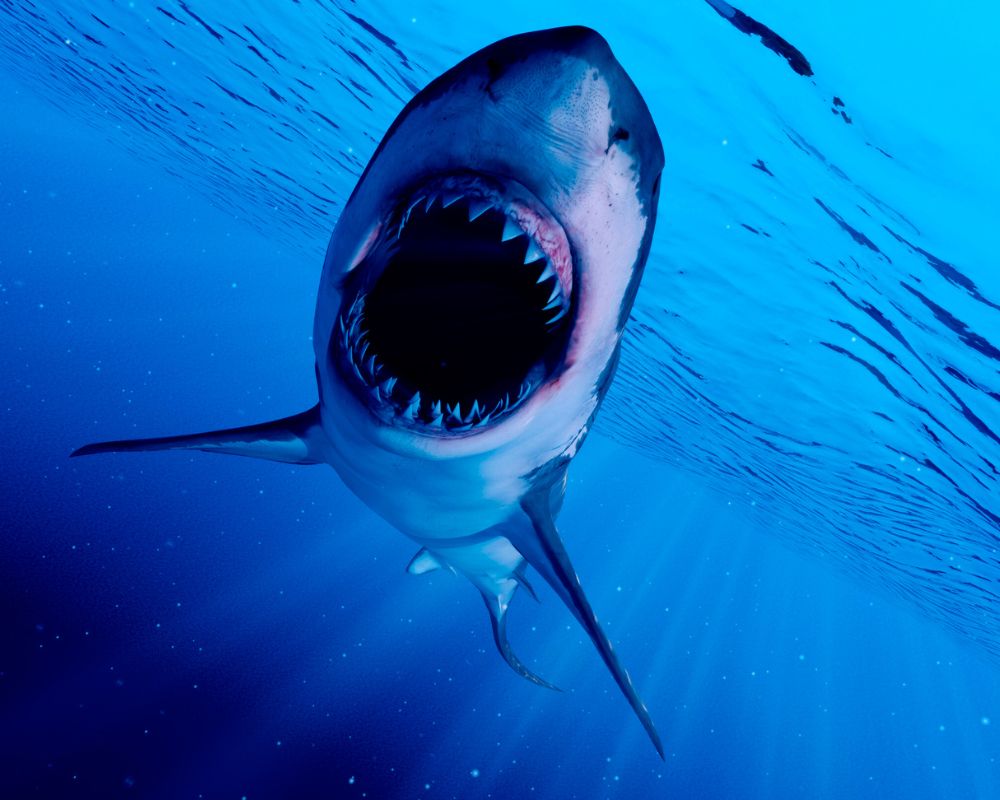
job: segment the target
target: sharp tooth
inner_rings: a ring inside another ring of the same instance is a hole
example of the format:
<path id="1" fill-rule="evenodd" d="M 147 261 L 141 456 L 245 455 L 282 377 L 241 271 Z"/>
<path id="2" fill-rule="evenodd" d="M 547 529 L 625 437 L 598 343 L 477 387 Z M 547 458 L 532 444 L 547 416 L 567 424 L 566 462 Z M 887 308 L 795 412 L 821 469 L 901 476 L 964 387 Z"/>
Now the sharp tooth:
<path id="1" fill-rule="evenodd" d="M 526 264 L 539 260 L 545 257 L 545 254 L 534 240 L 529 238 L 529 242 L 524 259 L 523 263 Z"/>
<path id="2" fill-rule="evenodd" d="M 445 208 L 449 207 L 463 197 L 462 193 L 455 192 L 453 193 L 445 193 L 442 197 L 442 207 Z"/>
<path id="3" fill-rule="evenodd" d="M 562 305 L 562 294 L 558 282 L 554 282 L 552 290 L 547 305 L 543 307 L 543 311 L 548 311 Z"/>
<path id="4" fill-rule="evenodd" d="M 360 348 L 358 354 L 358 362 L 364 363 L 370 343 L 368 342 L 367 338 L 363 338 L 359 340 L 360 342 Z"/>
<path id="5" fill-rule="evenodd" d="M 459 423 L 463 422 L 461 411 L 460 402 L 456 402 L 454 406 L 446 405 L 447 417 L 449 423 L 453 421 Z"/>
<path id="6" fill-rule="evenodd" d="M 441 400 L 434 400 L 431 405 L 431 416 L 436 416 L 440 417 L 442 415 L 441 404 Z"/>
<path id="7" fill-rule="evenodd" d="M 429 212 L 434 204 L 439 199 L 437 194 L 432 194 L 428 196 L 424 206 L 425 213 Z"/>
<path id="8" fill-rule="evenodd" d="M 556 276 L 555 272 L 550 262 L 546 261 L 543 269 L 536 281 L 536 283 L 540 284 L 547 280 L 557 277 Z"/>
<path id="9" fill-rule="evenodd" d="M 412 397 L 404 410 L 404 414 L 414 420 L 419 412 L 421 399 L 419 391 L 416 391 Z"/>
<path id="10" fill-rule="evenodd" d="M 351 359 L 351 365 L 355 374 L 359 381 L 363 384 L 367 383 L 361 373 L 357 364 Z"/>
<path id="11" fill-rule="evenodd" d="M 524 231 L 521 228 L 516 221 L 508 217 L 505 222 L 501 238 L 502 243 L 508 241 L 519 236 L 525 235 Z"/>
<path id="12" fill-rule="evenodd" d="M 481 410 L 477 400 L 474 400 L 473 404 L 471 408 L 467 414 L 462 418 L 464 423 L 472 423 L 476 417 L 480 414 Z"/>
<path id="13" fill-rule="evenodd" d="M 443 423 L 443 417 L 439 409 L 435 414 L 432 414 L 431 418 L 427 424 L 430 427 L 442 427 Z"/>
<path id="14" fill-rule="evenodd" d="M 368 359 L 365 365 L 366 370 L 374 380 L 377 376 L 377 371 L 380 366 L 377 362 L 374 353 Z"/>
<path id="15" fill-rule="evenodd" d="M 479 418 L 478 424 L 485 425 L 490 419 L 492 415 L 491 413 L 485 413 Z"/>
<path id="16" fill-rule="evenodd" d="M 403 215 L 400 227 L 400 231 L 407 223 L 414 210 L 418 208 L 425 200 L 425 196 L 421 195 L 413 200 Z"/>
<path id="17" fill-rule="evenodd" d="M 562 306 L 558 312 L 555 316 L 548 320 L 547 324 L 551 326 L 563 318 L 566 314 L 568 310 L 567 306 Z"/>
<path id="18" fill-rule="evenodd" d="M 391 397 L 392 392 L 398 380 L 394 377 L 389 377 L 381 383 L 379 387 L 383 394 L 387 399 Z"/>
<path id="19" fill-rule="evenodd" d="M 470 222 L 474 221 L 491 208 L 491 204 L 488 202 L 480 200 L 471 200 L 468 209 L 468 218 Z"/>

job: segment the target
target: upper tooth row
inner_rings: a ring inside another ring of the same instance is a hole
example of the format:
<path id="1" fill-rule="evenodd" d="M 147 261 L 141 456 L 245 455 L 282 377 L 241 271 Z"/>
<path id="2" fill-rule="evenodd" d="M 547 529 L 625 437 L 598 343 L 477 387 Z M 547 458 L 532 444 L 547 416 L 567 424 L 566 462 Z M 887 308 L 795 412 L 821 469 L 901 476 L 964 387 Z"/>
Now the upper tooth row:
<path id="1" fill-rule="evenodd" d="M 467 216 L 470 223 L 495 206 L 487 200 L 468 197 L 458 192 L 444 191 L 418 195 L 410 204 L 402 216 L 397 235 L 401 233 L 414 209 L 422 207 L 426 213 L 440 200 L 442 207 L 446 208 L 452 205 L 460 199 L 467 199 Z M 525 264 L 547 257 L 544 252 L 539 246 L 518 223 L 514 218 L 507 216 L 501 237 L 501 241 L 505 242 L 521 236 L 527 236 L 529 241 L 524 260 Z"/>
<path id="2" fill-rule="evenodd" d="M 501 242 L 507 242 L 522 236 L 528 238 L 523 263 L 528 264 L 541 260 L 545 261 L 544 268 L 535 281 L 539 284 L 554 279 L 550 295 L 543 311 L 558 310 L 557 314 L 547 322 L 552 324 L 560 320 L 568 311 L 561 284 L 546 254 L 535 240 L 511 217 L 507 215 L 501 237 Z M 467 214 L 470 222 L 478 218 L 493 206 L 489 201 L 464 195 L 459 192 L 442 191 L 419 195 L 412 201 L 403 215 L 397 231 L 397 238 L 400 236 L 413 210 L 422 207 L 426 214 L 439 200 L 445 209 L 461 199 L 467 199 Z"/>

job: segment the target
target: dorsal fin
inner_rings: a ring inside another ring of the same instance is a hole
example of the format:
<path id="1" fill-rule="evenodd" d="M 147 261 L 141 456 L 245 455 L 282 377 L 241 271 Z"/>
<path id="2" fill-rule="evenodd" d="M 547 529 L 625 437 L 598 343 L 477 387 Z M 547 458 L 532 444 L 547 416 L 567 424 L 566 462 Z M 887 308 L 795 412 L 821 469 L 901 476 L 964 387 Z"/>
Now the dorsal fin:
<path id="1" fill-rule="evenodd" d="M 251 457 L 288 463 L 303 464 L 320 463 L 324 461 L 322 452 L 325 439 L 320 423 L 319 405 L 305 412 L 271 422 L 209 432 L 156 438 L 114 441 L 86 445 L 71 453 L 71 457 L 101 453 L 185 449 L 192 449 Z"/>
<path id="2" fill-rule="evenodd" d="M 665 758 L 663 747 L 648 710 L 639 697 L 626 670 L 622 666 L 614 652 L 610 642 L 597 620 L 554 524 L 552 512 L 552 486 L 547 485 L 531 492 L 522 499 L 521 505 L 530 525 L 511 527 L 509 537 L 516 548 L 553 588 L 587 632 L 619 687 L 639 719 L 661 758 Z"/>

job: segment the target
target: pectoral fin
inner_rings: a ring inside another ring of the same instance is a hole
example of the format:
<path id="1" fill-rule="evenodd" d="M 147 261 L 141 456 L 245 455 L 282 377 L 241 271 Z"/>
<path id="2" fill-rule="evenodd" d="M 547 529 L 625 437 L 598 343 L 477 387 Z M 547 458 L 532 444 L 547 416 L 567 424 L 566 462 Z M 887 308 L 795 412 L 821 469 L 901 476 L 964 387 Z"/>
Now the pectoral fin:
<path id="1" fill-rule="evenodd" d="M 639 697 L 627 672 L 620 663 L 609 640 L 601 628 L 593 611 L 554 524 L 552 513 L 551 487 L 546 486 L 524 497 L 521 504 L 531 526 L 515 526 L 508 535 L 516 548 L 553 588 L 587 632 L 622 692 L 635 712 L 661 758 L 665 758 L 663 747 L 648 710 Z"/>
<path id="2" fill-rule="evenodd" d="M 453 573 L 456 571 L 449 565 L 443 564 L 432 554 L 424 547 L 416 553 L 407 566 L 407 573 L 414 575 L 420 575 L 446 567 Z"/>
<path id="3" fill-rule="evenodd" d="M 71 457 L 101 453 L 118 452 L 190 449 L 251 457 L 288 463 L 303 464 L 321 463 L 323 435 L 320 423 L 319 405 L 307 411 L 287 418 L 266 423 L 202 433 L 156 438 L 104 442 L 87 445 L 72 452 Z"/>

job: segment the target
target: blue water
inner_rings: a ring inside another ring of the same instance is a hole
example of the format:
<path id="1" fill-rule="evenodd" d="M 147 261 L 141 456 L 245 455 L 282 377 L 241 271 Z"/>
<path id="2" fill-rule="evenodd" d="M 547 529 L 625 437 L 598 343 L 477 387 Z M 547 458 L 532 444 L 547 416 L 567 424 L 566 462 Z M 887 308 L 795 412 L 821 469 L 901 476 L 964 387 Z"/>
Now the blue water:
<path id="1" fill-rule="evenodd" d="M 289 798 L 1000 797 L 1000 349 L 1000 271 L 995 258 L 999 72 L 989 56 L 998 13 L 985 4 L 960 16 L 893 3 L 767 4 L 740 7 L 800 50 L 814 73 L 808 77 L 700 0 L 653 9 L 642 4 L 393 4 L 165 2 L 161 4 L 0 1 L 0 387 L 0 636 L 0 797 Z M 590 598 L 658 723 L 668 754 L 661 763 L 582 632 L 550 592 L 512 609 L 510 638 L 527 666 L 565 690 L 554 694 L 519 679 L 496 656 L 481 601 L 455 576 L 404 574 L 414 547 L 353 499 L 330 470 L 172 452 L 68 461 L 70 450 L 92 440 L 199 430 L 284 417 L 314 403 L 312 314 L 323 249 L 337 215 L 382 133 L 412 93 L 464 55 L 509 33 L 567 23 L 589 24 L 604 34 L 648 101 L 667 151 L 657 235 L 615 385 L 589 442 L 574 464 L 560 526 Z"/>

